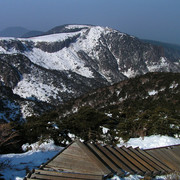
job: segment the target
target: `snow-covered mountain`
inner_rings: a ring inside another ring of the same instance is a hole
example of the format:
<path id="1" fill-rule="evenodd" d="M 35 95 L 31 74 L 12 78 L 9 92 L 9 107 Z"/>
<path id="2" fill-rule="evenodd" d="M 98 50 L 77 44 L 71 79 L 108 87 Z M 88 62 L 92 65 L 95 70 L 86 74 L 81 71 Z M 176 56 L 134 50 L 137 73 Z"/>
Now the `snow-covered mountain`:
<path id="1" fill-rule="evenodd" d="M 162 48 L 143 42 L 136 38 L 107 27 L 84 25 L 63 25 L 55 28 L 47 32 L 45 35 L 31 38 L 0 38 L 0 83 L 4 86 L 10 87 L 14 94 L 18 95 L 22 98 L 26 99 L 37 100 L 50 103 L 56 105 L 75 97 L 77 97 L 91 90 L 118 82 L 130 77 L 155 71 L 163 71 L 167 72 L 171 71 L 176 72 L 180 72 L 180 66 L 175 62 L 169 61 L 165 56 Z"/>

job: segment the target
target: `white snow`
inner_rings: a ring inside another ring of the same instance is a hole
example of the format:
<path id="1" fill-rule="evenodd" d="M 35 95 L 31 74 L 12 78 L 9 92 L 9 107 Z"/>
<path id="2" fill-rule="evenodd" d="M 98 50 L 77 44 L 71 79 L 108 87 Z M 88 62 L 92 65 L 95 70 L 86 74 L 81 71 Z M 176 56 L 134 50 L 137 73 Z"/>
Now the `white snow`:
<path id="1" fill-rule="evenodd" d="M 180 138 L 175 138 L 167 136 L 155 135 L 151 135 L 153 136 L 145 137 L 144 136 L 144 140 L 141 138 L 130 138 L 130 140 L 125 143 L 119 144 L 117 145 L 120 146 L 125 145 L 127 147 L 132 146 L 133 148 L 138 147 L 144 149 L 154 148 L 166 146 L 178 144 L 180 144 Z"/>
<path id="2" fill-rule="evenodd" d="M 2 54 L 6 53 L 6 50 L 2 47 L 0 45 L 0 54 Z"/>
<path id="3" fill-rule="evenodd" d="M 38 168 L 41 164 L 46 162 L 53 157 L 59 152 L 63 149 L 60 147 L 55 146 L 52 140 L 48 140 L 50 141 L 45 142 L 41 145 L 39 145 L 39 149 L 37 143 L 36 143 L 32 145 L 31 144 L 32 150 L 25 153 L 19 154 L 14 154 L 0 155 L 0 163 L 5 161 L 9 161 L 9 166 L 8 166 L 4 169 L 0 169 L 0 173 L 3 174 L 3 178 L 9 180 L 23 180 L 23 179 L 26 175 L 26 170 L 31 170 L 35 168 Z M 24 148 L 28 146 L 29 145 L 24 145 Z"/>
<path id="4" fill-rule="evenodd" d="M 77 43 L 75 45 L 74 43 L 74 48 L 76 51 L 83 50 L 88 53 L 88 52 L 92 54 L 88 54 L 91 55 L 93 54 L 92 50 L 98 43 L 102 33 L 104 33 L 104 31 L 105 29 L 99 26 L 95 26 L 97 27 L 91 27 L 89 30 L 88 34 L 85 33 L 87 33 L 87 29 L 86 31 L 81 31 L 83 32 L 81 37 L 79 38 Z M 86 39 L 85 37 L 84 39 L 85 36 L 82 35 L 86 34 Z"/>
<path id="5" fill-rule="evenodd" d="M 79 32 L 74 32 L 72 33 L 60 33 L 47 35 L 34 37 L 28 38 L 18 38 L 18 40 L 25 41 L 29 40 L 30 41 L 37 42 L 35 43 L 40 42 L 52 42 L 50 43 L 54 42 L 63 41 L 71 37 L 73 37 L 79 34 Z"/>
<path id="6" fill-rule="evenodd" d="M 130 68 L 126 71 L 122 72 L 124 75 L 128 77 L 128 78 L 133 77 L 136 75 L 136 72 Z"/>
<path id="7" fill-rule="evenodd" d="M 159 91 L 153 90 L 152 90 L 147 93 L 151 96 L 152 96 L 159 93 L 157 92 Z"/>
<path id="8" fill-rule="evenodd" d="M 82 28 L 89 28 L 91 26 L 87 25 L 67 25 L 66 28 L 69 29 Z"/>
<path id="9" fill-rule="evenodd" d="M 162 66 L 167 65 L 167 61 L 165 57 L 161 57 L 160 60 Z"/>
<path id="10" fill-rule="evenodd" d="M 115 175 L 111 178 L 106 180 L 138 180 L 143 179 L 143 176 L 137 175 L 130 175 L 126 177 L 120 178 L 119 176 Z"/>
<path id="11" fill-rule="evenodd" d="M 60 70 L 70 70 L 79 74 L 86 77 L 92 78 L 94 77 L 92 72 L 86 67 L 85 66 L 84 62 L 78 57 L 77 53 L 72 50 L 70 49 L 72 48 L 66 48 L 66 47 L 57 52 L 50 53 L 42 51 L 41 49 L 35 48 L 34 47 L 32 51 L 29 51 L 24 53 L 32 62 L 41 66 L 47 69 Z"/>
<path id="12" fill-rule="evenodd" d="M 27 151 L 29 150 L 34 152 L 37 151 L 57 151 L 62 149 L 61 147 L 54 145 L 54 141 L 50 139 L 47 139 L 40 143 L 41 142 L 38 142 L 31 144 L 28 143 L 23 145 L 22 147 L 23 151 Z"/>
<path id="13" fill-rule="evenodd" d="M 110 129 L 105 127 L 101 126 L 102 131 L 104 135 L 107 134 Z"/>
<path id="14" fill-rule="evenodd" d="M 170 86 L 169 88 L 172 89 L 174 89 L 178 87 L 178 83 L 173 82 Z"/>
<path id="15" fill-rule="evenodd" d="M 105 113 L 106 116 L 111 117 L 112 117 L 112 114 L 110 113 Z"/>
<path id="16" fill-rule="evenodd" d="M 150 72 L 154 72 L 158 70 L 160 69 L 158 68 L 163 68 L 164 70 L 168 70 L 169 64 L 169 63 L 165 57 L 160 57 L 160 58 L 159 62 L 154 62 L 154 64 L 148 65 L 148 61 L 146 61 L 147 67 Z"/>
<path id="17" fill-rule="evenodd" d="M 119 96 L 119 95 L 121 91 L 117 90 L 119 91 L 116 91 L 117 96 Z"/>
<path id="18" fill-rule="evenodd" d="M 165 91 L 166 88 L 164 87 L 162 88 L 158 91 L 162 91 L 160 92 Z"/>
<path id="19" fill-rule="evenodd" d="M 25 118 L 29 116 L 36 115 L 36 114 L 28 105 L 29 102 L 25 101 L 24 100 L 23 104 L 20 105 L 20 107 L 23 118 Z"/>
<path id="20" fill-rule="evenodd" d="M 76 136 L 74 134 L 70 133 L 68 133 L 68 136 L 73 140 L 75 140 Z"/>
<path id="21" fill-rule="evenodd" d="M 22 97 L 25 98 L 30 98 L 34 96 L 35 97 L 42 101 L 50 102 L 50 96 L 54 97 L 55 99 L 59 99 L 60 102 L 61 100 L 59 96 L 57 96 L 58 92 L 60 89 L 53 86 L 53 84 L 43 84 L 40 79 L 38 79 L 35 77 L 30 77 L 27 75 L 23 75 L 23 78 L 17 85 L 13 90 L 13 93 L 17 94 Z M 63 87 L 62 91 L 66 91 L 65 87 L 64 89 Z"/>

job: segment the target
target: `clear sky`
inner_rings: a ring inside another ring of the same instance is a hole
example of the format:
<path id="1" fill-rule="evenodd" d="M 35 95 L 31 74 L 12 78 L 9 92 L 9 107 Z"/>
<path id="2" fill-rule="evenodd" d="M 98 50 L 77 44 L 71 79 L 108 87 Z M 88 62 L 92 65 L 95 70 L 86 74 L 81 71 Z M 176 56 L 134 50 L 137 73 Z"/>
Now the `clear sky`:
<path id="1" fill-rule="evenodd" d="M 56 26 L 64 24 L 91 24 L 111 27 L 120 31 L 142 38 L 174 43 L 180 44 L 180 0 L 0 0 L 0 30 L 1 30 L 7 27 L 16 26 L 24 27 L 29 29 L 46 31 Z"/>

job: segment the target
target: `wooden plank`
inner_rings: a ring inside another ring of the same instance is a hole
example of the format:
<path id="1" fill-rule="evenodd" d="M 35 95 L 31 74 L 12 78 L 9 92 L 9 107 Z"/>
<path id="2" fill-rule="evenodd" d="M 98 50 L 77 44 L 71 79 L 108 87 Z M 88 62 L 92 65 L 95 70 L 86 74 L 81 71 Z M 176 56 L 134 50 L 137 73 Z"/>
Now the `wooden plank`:
<path id="1" fill-rule="evenodd" d="M 174 152 L 174 148 L 170 149 L 169 148 L 165 148 L 164 150 L 166 154 L 167 152 L 171 157 L 172 155 L 172 159 L 173 157 L 179 164 L 180 160 L 180 148 L 177 148 Z"/>
<path id="2" fill-rule="evenodd" d="M 95 153 L 93 154 L 96 154 L 99 159 L 105 164 L 106 164 L 106 166 L 110 169 L 112 173 L 115 173 L 120 172 L 120 169 L 107 158 L 94 144 L 88 143 L 87 142 L 87 146 Z"/>
<path id="3" fill-rule="evenodd" d="M 84 178 L 79 178 L 66 176 L 67 177 L 59 176 L 54 176 L 46 175 L 38 174 L 34 174 L 30 177 L 37 179 L 39 179 L 43 180 L 41 179 L 46 180 L 84 180 Z M 87 177 L 87 179 L 85 178 L 87 180 L 91 180 L 93 179 L 88 179 Z"/>
<path id="4" fill-rule="evenodd" d="M 127 161 L 129 160 L 125 158 L 127 157 L 125 157 L 116 150 L 116 149 L 109 146 L 105 147 L 109 150 L 115 155 L 119 158 L 119 161 L 120 159 L 122 163 L 123 162 L 125 166 L 127 172 L 130 172 L 131 174 L 135 174 L 140 172 L 138 168 L 137 170 L 137 167 L 129 161 Z"/>
<path id="5" fill-rule="evenodd" d="M 80 159 L 76 159 L 72 158 L 73 159 L 63 157 L 63 158 L 59 159 L 61 160 L 61 162 L 57 161 L 53 161 L 50 165 L 50 167 L 55 167 L 59 169 L 60 170 L 68 171 L 72 172 L 83 173 L 92 174 L 96 174 L 96 173 L 100 175 L 104 174 L 103 173 L 95 164 L 89 162 L 87 158 L 86 161 L 84 161 Z M 48 166 L 49 165 L 45 166 L 48 167 Z"/>
<path id="6" fill-rule="evenodd" d="M 131 147 L 128 148 L 128 149 L 135 153 L 137 155 L 147 163 L 150 167 L 151 169 L 152 167 L 151 171 L 152 170 L 154 175 L 158 175 L 159 174 L 160 175 L 162 171 L 164 172 L 166 172 L 162 169 L 150 159 L 138 151 L 138 150 Z"/>
<path id="7" fill-rule="evenodd" d="M 147 153 L 152 157 L 154 157 L 157 161 L 161 162 L 162 165 L 163 163 L 163 169 L 165 169 L 168 173 L 172 172 L 172 169 L 169 167 L 168 166 L 166 163 L 165 161 L 164 163 L 164 158 L 165 158 L 167 157 L 162 157 L 162 156 L 158 151 L 158 149 L 154 150 L 149 150 L 145 152 Z"/>
<path id="8" fill-rule="evenodd" d="M 180 156 L 180 147 L 174 147 L 171 149 L 179 158 Z"/>
<path id="9" fill-rule="evenodd" d="M 150 151 L 148 150 L 142 150 L 138 148 L 136 148 L 139 152 L 155 163 L 159 168 L 160 171 L 162 172 L 166 171 L 164 172 L 169 173 L 171 172 L 171 169 L 170 169 L 160 161 L 153 156 L 148 153 Z"/>
<path id="10" fill-rule="evenodd" d="M 173 154 L 171 150 L 164 148 L 162 148 L 158 150 L 164 158 L 164 162 L 167 162 L 167 165 L 172 169 L 176 171 L 178 171 L 180 166 L 180 161 L 179 157 L 178 157 Z"/>
<path id="11" fill-rule="evenodd" d="M 72 143 L 68 148 L 61 153 L 49 163 L 44 167 L 55 167 L 61 170 L 72 172 L 90 174 L 97 174 L 99 175 L 108 174 L 112 172 L 101 162 L 98 159 L 84 144 L 78 141 Z"/>
<path id="12" fill-rule="evenodd" d="M 118 147 L 114 148 L 121 154 L 125 157 L 133 164 L 134 164 L 135 168 L 136 166 L 136 171 L 139 171 L 143 176 L 146 172 L 146 168 L 145 168 L 135 159 L 125 151 L 121 148 L 116 148 Z"/>
<path id="13" fill-rule="evenodd" d="M 133 158 L 137 161 L 135 162 L 138 162 L 141 166 L 139 167 L 144 169 L 141 169 L 147 173 L 145 174 L 150 174 L 148 175 L 152 174 L 153 169 L 150 167 L 149 166 L 145 161 L 144 161 L 138 156 L 129 149 L 130 148 L 121 147 L 121 149 L 125 151 L 127 153 Z M 149 167 L 149 169 L 147 168 Z"/>
<path id="14" fill-rule="evenodd" d="M 97 165 L 104 173 L 103 175 L 106 174 L 106 175 L 111 174 L 111 171 L 97 158 L 89 149 L 86 145 L 87 144 L 85 144 L 78 142 L 78 144 L 86 153 Z"/>
<path id="15" fill-rule="evenodd" d="M 156 169 L 145 160 L 146 159 L 142 157 L 138 152 L 139 151 L 137 151 L 131 147 L 128 148 L 128 153 L 132 156 L 145 167 L 146 167 L 146 169 L 152 173 L 156 172 L 156 175 L 158 173 Z"/>
<path id="16" fill-rule="evenodd" d="M 65 177 L 73 177 L 77 178 L 86 179 L 97 180 L 102 179 L 103 176 L 98 175 L 84 174 L 75 173 L 65 172 L 50 171 L 44 170 L 35 170 L 35 174 L 48 175 L 56 176 Z"/>
<path id="17" fill-rule="evenodd" d="M 31 178 L 37 179 L 50 180 L 57 180 L 61 178 L 62 177 L 57 176 L 59 177 L 46 175 L 36 174 L 35 173 L 31 175 Z"/>
<path id="18" fill-rule="evenodd" d="M 114 157 L 113 159 L 121 169 L 125 170 L 125 171 L 130 173 L 133 174 L 136 172 L 134 171 L 127 165 L 125 161 L 127 160 L 125 158 L 123 162 L 123 159 L 119 158 L 118 156 L 118 152 L 115 151 L 117 150 L 115 150 L 109 146 L 105 146 L 106 150 L 110 152 Z"/>
<path id="19" fill-rule="evenodd" d="M 109 150 L 104 147 L 100 145 L 96 145 L 96 147 L 100 149 L 102 153 L 104 153 L 105 156 L 109 158 L 109 159 L 118 169 L 117 174 L 120 175 L 125 175 L 125 170 L 122 169 L 122 163 L 119 161 L 118 160 Z"/>
<path id="20" fill-rule="evenodd" d="M 170 163 L 167 156 L 163 153 L 162 153 L 160 149 L 155 149 L 157 150 L 152 150 L 148 151 L 148 153 L 155 157 L 157 158 L 155 159 L 159 159 L 162 163 L 163 161 L 163 165 L 164 164 L 169 168 L 171 169 L 172 168 L 168 165 L 172 164 Z"/>

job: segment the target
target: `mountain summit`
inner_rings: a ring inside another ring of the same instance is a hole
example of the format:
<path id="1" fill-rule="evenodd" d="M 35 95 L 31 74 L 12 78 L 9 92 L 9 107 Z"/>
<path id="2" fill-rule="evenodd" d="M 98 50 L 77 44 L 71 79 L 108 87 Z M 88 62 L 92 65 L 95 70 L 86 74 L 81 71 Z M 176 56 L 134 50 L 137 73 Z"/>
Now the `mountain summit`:
<path id="1" fill-rule="evenodd" d="M 14 94 L 18 95 L 22 98 L 47 102 L 55 105 L 60 104 L 72 98 L 77 97 L 94 89 L 119 82 L 125 79 L 150 72 L 180 72 L 180 68 L 177 62 L 172 62 L 165 56 L 163 48 L 159 47 L 143 42 L 137 38 L 107 27 L 84 25 L 65 25 L 54 28 L 46 33 L 44 34 L 46 35 L 29 38 L 0 38 L 0 85 L 10 87 Z"/>

